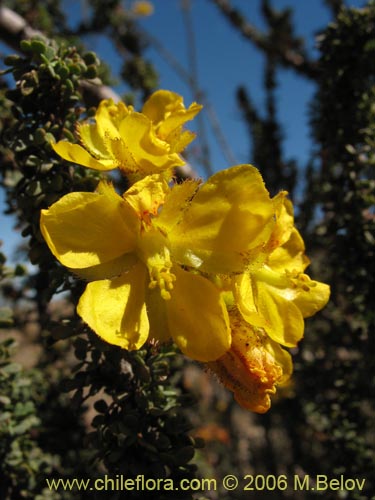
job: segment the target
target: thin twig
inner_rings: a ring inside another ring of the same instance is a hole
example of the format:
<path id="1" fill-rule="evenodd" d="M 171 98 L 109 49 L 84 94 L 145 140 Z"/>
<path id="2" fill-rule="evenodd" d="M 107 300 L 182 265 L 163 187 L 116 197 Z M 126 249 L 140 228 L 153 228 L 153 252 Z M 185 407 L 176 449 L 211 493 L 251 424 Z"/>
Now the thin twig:
<path id="1" fill-rule="evenodd" d="M 191 86 L 195 101 L 201 101 L 201 94 L 198 82 L 198 68 L 197 61 L 195 37 L 193 25 L 191 17 L 190 7 L 190 0 L 183 0 L 181 5 L 182 7 L 183 19 L 185 24 L 187 40 L 189 69 L 191 74 Z M 202 165 L 207 174 L 211 175 L 213 172 L 210 160 L 210 153 L 204 124 L 203 115 L 199 114 L 197 117 L 197 122 L 199 139 L 202 147 L 202 155 L 201 157 Z"/>
<path id="2" fill-rule="evenodd" d="M 216 138 L 218 144 L 221 149 L 226 160 L 231 166 L 237 163 L 235 156 L 224 134 L 214 108 L 203 91 L 199 88 L 196 93 L 196 99 L 207 111 L 207 116 Z M 192 76 L 167 48 L 155 37 L 149 33 L 140 29 L 140 31 L 146 40 L 154 47 L 180 78 L 180 79 L 192 88 L 194 85 L 194 80 Z"/>
<path id="3" fill-rule="evenodd" d="M 251 25 L 239 11 L 232 6 L 229 0 L 211 0 L 220 10 L 232 25 L 237 28 L 242 35 L 247 39 L 253 42 L 255 46 L 264 51 L 269 52 L 271 48 L 267 35 L 261 33 L 258 29 Z M 306 55 L 293 49 L 284 49 L 280 47 L 276 54 L 280 63 L 293 69 L 304 76 L 315 80 L 319 74 L 317 62 L 309 60 Z"/>

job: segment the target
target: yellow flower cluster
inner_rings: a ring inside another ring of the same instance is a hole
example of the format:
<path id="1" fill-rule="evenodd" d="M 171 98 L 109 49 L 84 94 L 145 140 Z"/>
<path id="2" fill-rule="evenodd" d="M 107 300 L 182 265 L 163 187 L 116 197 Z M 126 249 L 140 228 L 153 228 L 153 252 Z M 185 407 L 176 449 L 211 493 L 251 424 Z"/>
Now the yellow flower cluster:
<path id="1" fill-rule="evenodd" d="M 98 107 L 95 117 L 95 123 L 86 122 L 77 124 L 77 131 L 82 145 L 61 141 L 53 146 L 57 154 L 67 160 L 94 169 L 103 171 L 118 168 L 125 174 L 133 174 L 138 178 L 158 172 L 168 171 L 173 167 L 185 164 L 179 154 L 195 137 L 194 133 L 183 130 L 184 123 L 192 119 L 203 107 L 194 102 L 187 110 L 184 105 L 182 97 L 177 94 L 167 91 L 161 90 L 154 93 L 147 101 L 143 107 L 142 112 L 136 112 L 132 106 L 127 106 L 121 102 L 116 104 L 111 100 L 103 100 Z"/>
<path id="2" fill-rule="evenodd" d="M 102 171 L 118 168 L 133 179 L 131 187 L 120 196 L 107 181 L 101 181 L 94 193 L 69 193 L 41 214 L 41 231 L 51 251 L 62 264 L 88 283 L 76 309 L 83 320 L 105 341 L 130 350 L 141 348 L 146 341 L 153 339 L 163 342 L 172 338 L 184 354 L 207 365 L 233 393 L 240 405 L 256 412 L 267 412 L 275 387 L 289 379 L 292 369 L 290 354 L 282 347 L 294 347 L 303 336 L 304 318 L 312 315 L 326 304 L 329 297 L 329 286 L 312 280 L 304 272 L 308 264 L 303 241 L 294 224 L 292 205 L 284 191 L 271 198 L 257 169 L 250 165 L 238 165 L 217 173 L 204 182 L 189 180 L 181 184 L 172 183 L 172 168 L 184 162 L 179 154 L 193 138 L 193 134 L 182 127 L 202 109 L 194 102 L 187 110 L 180 95 L 163 90 L 153 93 L 139 114 L 130 106 L 104 101 L 98 107 L 95 123 L 81 123 L 77 128 L 82 145 L 60 142 L 53 147 L 62 158 Z"/>

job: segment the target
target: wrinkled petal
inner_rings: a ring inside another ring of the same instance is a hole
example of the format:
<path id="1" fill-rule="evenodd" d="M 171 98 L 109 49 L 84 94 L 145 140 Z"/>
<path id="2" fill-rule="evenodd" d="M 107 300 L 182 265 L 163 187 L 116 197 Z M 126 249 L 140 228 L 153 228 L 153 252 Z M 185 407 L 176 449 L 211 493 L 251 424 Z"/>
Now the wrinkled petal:
<path id="1" fill-rule="evenodd" d="M 77 132 L 80 138 L 81 145 L 61 141 L 53 146 L 57 154 L 69 161 L 94 169 L 104 171 L 118 168 L 127 174 L 135 174 L 139 177 L 158 172 L 168 172 L 169 177 L 171 168 L 184 165 L 184 160 L 178 155 L 196 136 L 191 132 L 183 130 L 183 124 L 194 117 L 202 107 L 194 102 L 187 110 L 184 105 L 182 97 L 177 94 L 166 91 L 157 91 L 146 102 L 142 113 L 135 112 L 133 107 L 120 102 L 116 104 L 110 99 L 101 101 L 95 115 L 95 123 L 88 121 L 77 124 Z"/>
<path id="2" fill-rule="evenodd" d="M 231 273 L 240 272 L 253 261 L 264 247 L 272 232 L 274 221 L 274 213 L 273 204 L 265 187 L 261 175 L 257 169 L 249 165 L 241 165 L 217 173 L 205 182 L 197 193 L 184 213 L 182 219 L 169 235 L 172 252 L 176 261 L 184 265 L 196 267 L 205 272 L 218 273 Z"/>
<path id="3" fill-rule="evenodd" d="M 169 143 L 172 151 L 176 153 L 180 153 L 182 151 L 195 139 L 196 135 L 195 133 L 187 130 L 182 132 L 178 129 L 175 130 L 168 135 L 167 140 Z"/>
<path id="4" fill-rule="evenodd" d="M 122 138 L 115 138 L 108 136 L 105 139 L 105 144 L 117 168 L 118 168 L 127 174 L 136 173 L 139 171 L 139 165 L 132 151 L 123 140 Z"/>
<path id="5" fill-rule="evenodd" d="M 124 193 L 123 197 L 131 206 L 140 219 L 146 219 L 151 215 L 157 216 L 159 207 L 163 204 L 169 189 L 168 185 L 164 178 L 160 174 L 148 175 L 143 179 L 135 183 Z"/>
<path id="6" fill-rule="evenodd" d="M 115 150 L 116 158 L 124 160 L 120 168 L 126 169 L 127 155 L 131 155 L 142 174 L 150 174 L 177 166 L 183 165 L 184 161 L 175 153 L 171 152 L 169 145 L 165 142 L 157 138 L 152 129 L 151 121 L 143 114 L 134 112 L 122 121 L 120 128 L 120 133 L 123 140 L 123 145 L 120 156 Z M 114 149 L 111 143 L 107 148 Z"/>
<path id="7" fill-rule="evenodd" d="M 107 342 L 129 350 L 140 349 L 148 337 L 149 325 L 145 301 L 146 268 L 139 263 L 128 272 L 112 280 L 102 280 L 89 283 L 80 299 L 77 309 L 78 313 L 94 332 Z"/>
<path id="8" fill-rule="evenodd" d="M 93 169 L 102 171 L 111 170 L 117 167 L 113 159 L 107 159 L 97 160 L 81 146 L 77 144 L 70 143 L 66 141 L 61 141 L 55 144 L 52 144 L 53 149 L 59 156 L 68 161 Z"/>
<path id="9" fill-rule="evenodd" d="M 162 89 L 154 92 L 147 100 L 143 106 L 142 113 L 145 115 L 156 125 L 162 122 L 168 117 L 179 111 L 184 111 L 185 109 L 182 96 L 174 92 Z"/>
<path id="10" fill-rule="evenodd" d="M 170 332 L 181 351 L 188 356 L 199 361 L 211 361 L 220 357 L 229 349 L 231 342 L 228 314 L 224 303 L 217 288 L 208 280 L 198 275 L 180 269 L 176 267 L 172 269 L 176 276 L 176 278 L 170 300 L 165 302 L 167 310 L 167 315 Z"/>
<path id="11" fill-rule="evenodd" d="M 154 124 L 157 124 L 163 120 L 167 111 L 174 108 L 176 105 L 181 105 L 182 101 L 182 97 L 179 95 L 173 92 L 161 89 L 156 91 L 148 98 L 144 104 L 142 109 L 142 113 L 148 117 Z"/>
<path id="12" fill-rule="evenodd" d="M 303 318 L 313 315 L 327 303 L 329 296 L 329 286 L 312 280 L 306 274 L 286 271 L 282 273 L 265 266 L 252 274 L 236 277 L 234 284 L 234 294 L 239 309 L 244 318 L 250 323 L 263 328 L 273 340 L 283 345 L 290 347 L 296 346 L 303 336 L 304 326 Z"/>
<path id="13" fill-rule="evenodd" d="M 269 338 L 265 344 L 265 348 L 270 354 L 277 364 L 281 367 L 282 371 L 282 376 L 279 378 L 278 383 L 279 386 L 286 384 L 290 379 L 293 372 L 293 368 L 292 357 L 289 352 L 282 348 L 280 345 Z"/>
<path id="14" fill-rule="evenodd" d="M 164 90 L 160 90 L 153 93 L 143 106 L 142 111 L 153 123 L 159 137 L 169 143 L 173 152 L 180 152 L 194 139 L 195 135 L 191 132 L 183 131 L 183 124 L 193 119 L 201 110 L 203 106 L 193 102 L 187 110 L 184 105 L 182 96 L 173 92 Z"/>
<path id="15" fill-rule="evenodd" d="M 276 386 L 286 380 L 290 375 L 292 368 L 290 355 L 276 344 L 269 340 L 262 330 L 254 328 L 243 320 L 237 310 L 230 310 L 229 312 L 232 335 L 232 344 L 230 349 L 217 361 L 208 364 L 209 368 L 217 374 L 223 385 L 233 392 L 236 400 L 243 408 L 259 413 L 265 413 L 270 408 L 271 402 L 270 396 L 276 392 Z"/>
<path id="16" fill-rule="evenodd" d="M 186 122 L 192 120 L 199 112 L 202 108 L 202 106 L 196 103 L 192 103 L 188 109 L 184 109 L 178 110 L 174 113 L 167 117 L 160 125 L 158 129 L 158 135 L 165 140 L 171 144 L 176 142 L 177 136 L 183 134 L 182 129 L 182 125 Z"/>
<path id="17" fill-rule="evenodd" d="M 41 212 L 41 231 L 51 251 L 63 265 L 74 269 L 86 268 L 107 262 L 134 250 L 136 235 L 131 223 L 136 224 L 134 212 L 114 190 L 111 186 L 101 182 L 98 187 L 99 192 L 93 193 L 70 193 L 66 195 L 48 209 Z"/>

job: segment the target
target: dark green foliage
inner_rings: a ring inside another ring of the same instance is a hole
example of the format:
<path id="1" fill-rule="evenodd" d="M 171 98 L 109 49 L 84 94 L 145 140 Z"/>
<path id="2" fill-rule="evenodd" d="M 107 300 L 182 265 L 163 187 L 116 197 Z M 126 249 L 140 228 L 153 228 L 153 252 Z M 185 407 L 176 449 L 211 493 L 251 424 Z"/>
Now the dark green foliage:
<path id="1" fill-rule="evenodd" d="M 49 206 L 63 195 L 72 190 L 92 191 L 98 181 L 98 175 L 85 169 L 71 169 L 52 152 L 51 143 L 63 138 L 74 140 L 74 125 L 77 119 L 90 113 L 80 103 L 79 86 L 91 68 L 96 68 L 97 60 L 89 53 L 81 57 L 75 47 L 60 49 L 54 44 L 36 39 L 22 42 L 22 48 L 26 56 L 11 56 L 5 59 L 17 83 L 16 88 L 6 92 L 11 114 L 6 118 L 7 122 L 2 133 L 2 143 L 7 148 L 4 154 L 6 162 L 2 172 L 3 182 L 10 188 L 7 192 L 9 209 L 9 213 L 16 213 L 22 225 L 22 234 L 29 239 L 29 258 L 32 264 L 41 264 L 41 271 L 36 278 L 36 287 L 39 304 L 46 304 L 56 290 L 64 287 L 63 283 L 66 279 L 50 253 L 41 235 L 39 226 L 40 210 Z"/>
<path id="2" fill-rule="evenodd" d="M 93 113 L 83 106 L 80 90 L 83 80 L 96 74 L 97 58 L 91 52 L 81 56 L 75 47 L 61 48 L 54 44 L 37 39 L 21 43 L 25 56 L 9 56 L 6 61 L 16 81 L 16 88 L 8 91 L 4 100 L 4 126 L 2 132 L 3 182 L 7 187 L 9 213 L 16 213 L 29 243 L 29 260 L 40 269 L 30 279 L 30 285 L 34 291 L 39 319 L 48 348 L 39 367 L 27 374 L 28 393 L 11 395 L 9 385 L 4 385 L 1 391 L 7 403 L 5 415 L 12 416 L 11 409 L 16 408 L 14 417 L 22 435 L 24 450 L 19 462 L 13 460 L 12 449 L 4 449 L 3 471 L 4 498 L 34 498 L 37 494 L 44 495 L 45 478 L 59 478 L 101 476 L 104 471 L 113 477 L 119 473 L 131 478 L 144 473 L 146 477 L 193 478 L 196 468 L 190 464 L 198 444 L 189 435 L 191 426 L 182 412 L 183 406 L 191 403 L 176 386 L 178 382 L 173 377 L 172 359 L 176 357 L 176 350 L 170 346 L 130 353 L 109 346 L 90 336 L 78 336 L 74 343 L 76 357 L 80 362 L 72 379 L 65 368 L 58 380 L 65 378 L 64 389 L 75 392 L 72 397 L 62 396 L 54 377 L 48 382 L 44 377 L 53 370 L 58 358 L 52 349 L 53 343 L 83 333 L 83 326 L 74 314 L 56 322 L 51 317 L 46 305 L 57 291 L 69 290 L 72 303 L 76 303 L 84 285 L 55 262 L 41 235 L 39 225 L 40 210 L 50 205 L 67 192 L 94 190 L 99 178 L 98 174 L 88 169 L 70 166 L 53 153 L 50 142 L 64 138 L 74 140 L 74 126 L 76 121 Z M 105 394 L 106 400 L 98 399 L 90 413 L 94 430 L 83 442 L 85 432 L 79 426 L 74 433 L 75 422 L 85 407 L 84 403 L 88 397 L 97 397 Z M 18 422 L 17 401 L 30 400 L 25 409 L 27 420 Z M 57 498 L 75 498 L 76 490 Z M 34 461 L 29 455 L 35 446 L 38 450 Z M 3 312 L 4 325 L 9 319 L 6 308 Z M 12 433 L 8 439 L 10 447 L 19 445 L 11 439 Z M 30 436 L 33 432 L 38 436 L 35 443 Z M 136 491 L 127 497 L 140 497 Z M 180 498 L 192 498 L 188 492 Z M 30 461 L 30 469 L 23 467 Z M 118 493 L 114 492 L 112 497 L 117 499 Z M 38 398 L 38 407 L 33 401 Z"/>
<path id="3" fill-rule="evenodd" d="M 193 478 L 196 468 L 189 463 L 195 454 L 195 447 L 202 445 L 187 435 L 191 430 L 191 424 L 181 412 L 181 407 L 192 404 L 191 398 L 187 398 L 178 387 L 181 372 L 176 350 L 172 345 L 150 346 L 146 349 L 134 352 L 128 352 L 116 347 L 109 346 L 94 336 L 88 339 L 83 337 L 77 338 L 74 343 L 76 357 L 81 361 L 73 378 L 66 381 L 65 387 L 67 391 L 75 391 L 71 402 L 79 408 L 88 396 L 98 397 L 94 405 L 97 414 L 91 423 L 94 429 L 89 436 L 89 444 L 96 452 L 94 458 L 103 464 L 113 477 L 118 473 L 127 478 L 135 478 L 139 473 L 149 478 L 170 478 L 177 482 L 180 478 Z M 144 498 L 144 492 L 133 492 L 134 498 Z"/>
<path id="4" fill-rule="evenodd" d="M 89 452 L 85 452 L 83 442 L 85 434 L 81 419 L 82 409 L 73 414 L 71 410 L 71 402 L 69 397 L 63 394 L 59 386 L 65 371 L 57 370 L 54 364 L 46 362 L 48 354 L 33 369 L 23 369 L 20 363 L 14 361 L 13 357 L 17 352 L 16 342 L 12 339 L 10 328 L 22 325 L 20 318 L 10 307 L 2 306 L 0 310 L 0 319 L 1 337 L 8 330 L 7 339 L 0 342 L 0 498 L 13 500 L 24 499 L 34 500 L 80 498 L 69 493 L 59 495 L 47 488 L 46 478 L 55 476 L 66 478 L 73 474 L 87 476 L 91 475 L 91 469 L 86 468 Z M 0 258 L 0 303 L 11 303 L 18 291 L 17 287 L 12 285 L 15 277 L 19 278 L 25 276 L 25 270 L 20 266 L 10 267 L 5 265 L 5 258 Z M 31 342 L 28 347 L 31 358 L 35 349 Z M 49 356 L 56 362 L 57 352 Z M 18 298 L 24 298 L 21 287 Z"/>
<path id="5" fill-rule="evenodd" d="M 37 430 L 41 423 L 36 411 L 35 402 L 32 398 L 32 394 L 35 390 L 33 378 L 25 376 L 22 372 L 21 366 L 9 361 L 9 350 L 12 340 L 0 344 L 0 389 L 1 393 L 0 404 L 1 411 L 0 424 L 0 465 L 2 479 L 0 489 L 1 498 L 21 498 L 33 492 L 38 491 L 38 482 L 53 471 L 54 457 L 38 447 L 36 441 L 32 434 Z"/>
<path id="6" fill-rule="evenodd" d="M 373 175 L 374 161 L 373 148 L 375 136 L 375 95 L 373 86 L 375 81 L 374 34 L 375 4 L 371 3 L 363 10 L 345 9 L 340 12 L 335 23 L 329 26 L 321 38 L 321 51 L 319 87 L 314 103 L 313 126 L 321 157 L 321 169 L 313 181 L 314 202 L 320 201 L 324 212 L 324 219 L 310 235 L 310 241 L 314 242 L 317 261 L 314 267 L 331 284 L 332 294 L 330 303 L 317 322 L 308 328 L 305 351 L 308 356 L 298 367 L 302 398 L 302 410 L 308 423 L 311 442 L 310 455 L 321 457 L 316 467 L 327 473 L 366 478 L 366 492 L 351 492 L 351 498 L 365 499 L 375 489 L 372 472 L 374 468 L 374 382 L 370 375 L 374 370 L 373 342 L 374 328 L 374 218 L 375 184 Z M 306 204 L 313 203 L 312 197 L 306 192 Z"/>
<path id="7" fill-rule="evenodd" d="M 57 493 L 47 489 L 46 478 L 57 476 L 65 478 L 73 475 L 89 476 L 90 470 L 85 465 L 82 440 L 84 436 L 83 427 L 76 415 L 72 415 L 70 399 L 62 394 L 58 387 L 59 377 L 56 372 L 45 366 L 36 367 L 35 369 L 25 370 L 17 363 L 11 361 L 11 355 L 15 348 L 10 338 L 0 344 L 0 490 L 1 498 L 14 500 L 23 499 L 35 499 L 80 498 L 70 493 Z"/>
<path id="8" fill-rule="evenodd" d="M 375 92 L 374 88 L 375 76 L 375 39 L 373 31 L 375 20 L 375 4 L 371 3 L 365 10 L 343 10 L 337 19 L 337 23 L 331 26 L 324 35 L 321 44 L 322 51 L 320 85 L 315 101 L 313 119 L 314 133 L 321 148 L 322 164 L 320 181 L 321 191 L 321 199 L 326 218 L 319 231 L 329 249 L 329 258 L 335 270 L 332 277 L 334 303 L 345 296 L 347 313 L 374 316 L 374 310 L 369 307 L 373 300 L 374 252 L 373 230 L 374 230 L 373 206 L 375 199 L 375 183 L 373 173 L 375 162 L 373 151 L 375 136 Z"/>

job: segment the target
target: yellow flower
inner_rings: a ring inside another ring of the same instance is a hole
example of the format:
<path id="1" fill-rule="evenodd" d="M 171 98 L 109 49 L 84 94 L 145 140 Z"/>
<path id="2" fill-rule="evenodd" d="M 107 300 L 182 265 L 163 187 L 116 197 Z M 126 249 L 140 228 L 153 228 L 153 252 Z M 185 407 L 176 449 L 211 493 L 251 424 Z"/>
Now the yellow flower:
<path id="1" fill-rule="evenodd" d="M 270 396 L 276 392 L 276 386 L 284 384 L 289 378 L 292 372 L 292 364 L 290 354 L 269 338 L 263 329 L 254 327 L 245 321 L 237 309 L 231 306 L 229 314 L 232 338 L 231 348 L 218 360 L 208 363 L 208 367 L 217 375 L 224 386 L 233 392 L 236 400 L 243 408 L 259 413 L 264 413 L 270 408 L 271 402 Z"/>
<path id="2" fill-rule="evenodd" d="M 294 224 L 293 208 L 291 202 L 286 199 L 286 192 L 281 192 L 273 199 L 275 214 L 275 222 L 270 238 L 262 250 L 242 274 L 234 276 L 230 280 L 224 276 L 217 280 L 220 284 L 228 307 L 232 339 L 231 348 L 220 358 L 208 364 L 209 368 L 216 373 L 223 384 L 234 393 L 235 399 L 241 406 L 254 412 L 263 413 L 269 409 L 271 402 L 270 396 L 276 392 L 276 386 L 284 385 L 289 379 L 292 373 L 291 355 L 280 346 L 294 347 L 303 336 L 304 318 L 312 315 L 325 305 L 329 297 L 329 286 L 312 280 L 303 272 L 310 262 L 305 255 L 304 242 Z"/>
<path id="3" fill-rule="evenodd" d="M 305 255 L 305 248 L 303 240 L 299 232 L 294 226 L 293 208 L 290 201 L 286 199 L 286 192 L 281 192 L 274 200 L 276 211 L 276 223 L 271 237 L 265 250 L 263 264 L 249 271 L 234 279 L 234 291 L 238 307 L 246 321 L 256 327 L 263 328 L 272 340 L 288 347 L 296 346 L 303 336 L 304 328 L 304 318 L 311 316 L 324 307 L 329 298 L 330 290 L 328 285 L 311 279 L 304 271 L 310 262 Z"/>
<path id="4" fill-rule="evenodd" d="M 181 96 L 175 93 L 164 90 L 154 92 L 144 105 L 141 113 L 135 111 L 132 106 L 127 106 L 121 102 L 116 104 L 111 100 L 103 100 L 98 107 L 95 117 L 95 123 L 85 122 L 77 124 L 77 132 L 82 145 L 61 141 L 53 145 L 55 152 L 64 159 L 93 169 L 105 171 L 117 168 L 127 174 L 135 174 L 139 177 L 155 173 L 159 173 L 184 164 L 183 160 L 179 154 L 194 138 L 195 134 L 183 130 L 184 123 L 192 119 L 203 107 L 193 102 L 187 110 Z"/>
<path id="5" fill-rule="evenodd" d="M 154 8 L 153 4 L 151 2 L 147 1 L 143 1 L 139 0 L 139 1 L 134 2 L 131 9 L 131 12 L 137 16 L 148 16 L 153 14 Z"/>
<path id="6" fill-rule="evenodd" d="M 203 361 L 212 361 L 223 355 L 230 347 L 231 339 L 227 310 L 219 289 L 206 276 L 213 274 L 241 273 L 264 248 L 274 229 L 274 207 L 259 172 L 252 166 L 240 165 L 218 173 L 201 186 L 197 181 L 189 181 L 171 188 L 161 176 L 155 174 L 135 183 L 121 198 L 111 186 L 102 182 L 95 193 L 69 193 L 41 214 L 41 231 L 52 252 L 60 262 L 82 277 L 91 280 L 78 304 L 78 312 L 85 322 L 104 340 L 127 349 L 139 349 L 149 337 L 163 341 L 171 336 L 183 352 L 192 358 Z"/>

